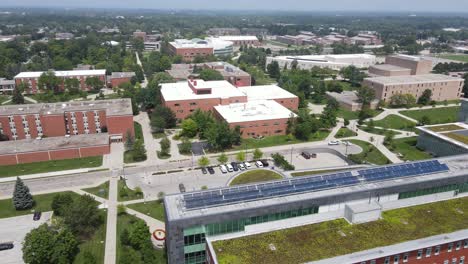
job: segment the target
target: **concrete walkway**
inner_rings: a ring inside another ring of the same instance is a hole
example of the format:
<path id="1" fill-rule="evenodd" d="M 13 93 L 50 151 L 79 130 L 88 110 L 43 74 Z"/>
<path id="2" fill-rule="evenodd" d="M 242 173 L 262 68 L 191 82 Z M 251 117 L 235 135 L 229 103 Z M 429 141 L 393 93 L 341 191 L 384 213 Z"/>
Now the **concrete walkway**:
<path id="1" fill-rule="evenodd" d="M 138 122 L 141 126 L 144 139 L 145 147 L 147 151 L 147 160 L 143 162 L 137 163 L 140 165 L 146 166 L 150 165 L 154 165 L 157 161 L 158 159 L 157 154 L 157 150 L 161 149 L 157 141 L 152 136 L 150 124 L 150 120 L 147 113 L 145 112 L 140 112 L 135 118 L 134 116 L 134 121 Z"/>
<path id="2" fill-rule="evenodd" d="M 135 216 L 145 221 L 149 228 L 149 230 L 151 233 L 156 229 L 161 229 L 165 230 L 165 223 L 161 221 L 144 214 L 127 207 L 126 209 L 128 214 L 134 215 Z"/>
<path id="3" fill-rule="evenodd" d="M 144 71 L 142 63 L 139 57 L 139 56 L 138 52 L 135 52 L 136 58 L 137 63 L 143 71 L 144 74 Z M 145 73 L 144 76 L 144 80 L 142 84 L 141 82 L 141 87 L 144 88 L 146 88 L 148 83 L 148 81 Z"/>

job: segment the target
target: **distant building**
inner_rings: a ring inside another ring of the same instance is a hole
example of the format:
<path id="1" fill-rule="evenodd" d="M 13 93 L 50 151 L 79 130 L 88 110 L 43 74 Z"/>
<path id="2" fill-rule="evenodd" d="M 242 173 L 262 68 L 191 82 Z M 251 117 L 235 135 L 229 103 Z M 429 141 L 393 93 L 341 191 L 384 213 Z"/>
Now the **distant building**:
<path id="1" fill-rule="evenodd" d="M 191 76 L 197 77 L 199 75 L 193 72 L 195 68 L 202 69 L 212 69 L 218 71 L 222 75 L 225 80 L 229 82 L 233 85 L 238 87 L 241 86 L 251 86 L 251 76 L 246 72 L 226 62 L 206 62 L 208 63 L 190 64 L 173 64 L 170 70 L 165 71 L 177 81 L 186 80 Z"/>
<path id="2" fill-rule="evenodd" d="M 240 35 L 241 33 L 239 29 L 237 28 L 212 28 L 206 32 L 208 35 L 215 36 L 235 35 Z"/>
<path id="3" fill-rule="evenodd" d="M 105 33 L 103 34 L 112 33 L 120 33 L 120 32 L 119 28 L 115 27 L 111 28 L 109 28 L 105 26 L 105 27 L 98 31 L 98 33 Z"/>
<path id="4" fill-rule="evenodd" d="M 280 69 L 284 69 L 286 66 L 289 70 L 293 62 L 296 61 L 298 69 L 304 69 L 308 70 L 314 68 L 314 67 L 327 68 L 334 70 L 339 70 L 346 67 L 353 65 L 359 68 L 367 68 L 372 65 L 376 64 L 376 58 L 374 55 L 364 54 L 344 54 L 342 55 L 315 55 L 293 56 L 287 56 L 267 57 L 266 61 L 266 65 L 268 65 L 274 61 L 278 62 Z"/>
<path id="5" fill-rule="evenodd" d="M 58 40 L 67 40 L 72 39 L 74 38 L 74 34 L 70 33 L 56 33 L 55 35 L 55 39 Z"/>
<path id="6" fill-rule="evenodd" d="M 15 81 L 13 80 L 8 80 L 4 78 L 0 78 L 0 93 L 4 94 L 8 93 L 12 93 L 15 88 Z"/>
<path id="7" fill-rule="evenodd" d="M 232 42 L 235 46 L 246 46 L 244 45 L 251 46 L 258 46 L 261 44 L 260 43 L 259 39 L 255 36 L 220 36 L 219 39 Z"/>
<path id="8" fill-rule="evenodd" d="M 328 92 L 326 92 L 326 93 L 328 97 L 336 99 L 340 106 L 341 107 L 347 110 L 352 111 L 360 111 L 362 108 L 362 103 L 359 102 L 359 98 L 357 96 L 356 92 L 352 91 L 343 91 L 342 93 Z M 370 109 L 376 109 L 378 105 L 379 101 L 380 100 L 373 100 L 370 105 Z"/>
<path id="9" fill-rule="evenodd" d="M 60 78 L 62 82 L 60 86 L 63 91 L 64 87 L 64 83 L 65 79 L 72 78 L 77 78 L 80 82 L 80 87 L 82 91 L 87 91 L 92 89 L 86 83 L 86 79 L 92 77 L 96 77 L 100 79 L 105 85 L 106 81 L 106 70 L 75 70 L 73 71 L 54 71 L 55 75 Z M 29 94 L 33 94 L 40 93 L 40 90 L 38 88 L 38 81 L 40 77 L 44 72 L 22 72 L 14 77 L 16 85 L 18 85 L 25 82 L 28 86 L 28 90 L 24 92 Z"/>
<path id="10" fill-rule="evenodd" d="M 0 35 L 0 42 L 9 42 L 14 40 L 19 36 L 15 35 Z"/>
<path id="11" fill-rule="evenodd" d="M 146 32 L 143 32 L 139 30 L 138 30 L 134 32 L 133 33 L 133 38 L 138 38 L 144 41 L 146 40 L 146 36 L 147 36 Z"/>
<path id="12" fill-rule="evenodd" d="M 161 43 L 158 41 L 145 41 L 144 43 L 144 47 L 145 51 L 159 51 L 161 47 Z"/>
<path id="13" fill-rule="evenodd" d="M 374 65 L 369 68 L 369 75 L 386 76 L 416 75 L 428 74 L 432 71 L 432 61 L 419 57 L 399 54 L 399 55 L 386 56 L 386 63 L 381 65 Z"/>
<path id="14" fill-rule="evenodd" d="M 242 35 L 258 36 L 263 37 L 265 37 L 269 34 L 268 29 L 264 28 L 243 28 L 241 29 Z"/>
<path id="15" fill-rule="evenodd" d="M 361 45 L 380 45 L 383 43 L 377 35 L 369 34 L 358 34 L 357 36 L 349 38 L 352 44 Z"/>
<path id="16" fill-rule="evenodd" d="M 107 79 L 109 82 L 111 87 L 117 87 L 123 83 L 130 82 L 131 82 L 131 79 L 136 76 L 135 73 L 136 72 L 113 72 Z"/>
<path id="17" fill-rule="evenodd" d="M 221 38 L 210 37 L 208 37 L 205 39 L 209 45 L 213 47 L 213 54 L 216 56 L 222 56 L 227 57 L 232 55 L 234 51 L 234 46 L 233 42 L 220 39 Z"/>
<path id="18" fill-rule="evenodd" d="M 173 55 L 178 55 L 182 56 L 183 60 L 187 62 L 191 62 L 194 58 L 198 56 L 205 57 L 214 54 L 214 50 L 213 46 L 206 41 L 205 40 L 197 39 L 188 40 L 184 39 L 177 39 L 174 41 L 169 43 L 169 47 L 170 51 Z"/>

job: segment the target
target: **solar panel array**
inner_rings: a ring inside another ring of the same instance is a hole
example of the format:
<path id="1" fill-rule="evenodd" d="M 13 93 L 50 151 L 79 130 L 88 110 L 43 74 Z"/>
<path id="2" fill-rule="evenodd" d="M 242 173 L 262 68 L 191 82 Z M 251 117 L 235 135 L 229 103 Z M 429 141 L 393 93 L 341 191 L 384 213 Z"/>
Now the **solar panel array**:
<path id="1" fill-rule="evenodd" d="M 449 169 L 446 164 L 442 164 L 436 160 L 427 161 L 388 166 L 383 167 L 359 170 L 358 175 L 354 175 L 350 172 L 342 172 L 318 176 L 303 177 L 299 178 L 258 184 L 227 188 L 210 191 L 206 191 L 184 194 L 185 209 L 194 209 L 244 201 L 249 201 L 279 196 L 327 189 L 354 185 L 363 182 L 370 182 L 432 173 L 446 171 Z"/>

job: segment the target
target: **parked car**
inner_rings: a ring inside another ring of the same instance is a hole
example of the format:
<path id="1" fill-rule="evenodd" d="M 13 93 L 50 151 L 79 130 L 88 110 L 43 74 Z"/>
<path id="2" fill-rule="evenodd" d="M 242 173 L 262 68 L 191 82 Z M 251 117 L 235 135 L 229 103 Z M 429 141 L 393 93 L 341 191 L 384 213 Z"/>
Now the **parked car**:
<path id="1" fill-rule="evenodd" d="M 331 140 L 333 141 L 329 141 L 328 144 L 329 145 L 339 145 L 340 143 L 340 142 L 336 140 Z"/>
<path id="2" fill-rule="evenodd" d="M 311 156 L 311 158 L 317 158 L 317 154 L 316 153 L 312 153 Z"/>
<path id="3" fill-rule="evenodd" d="M 210 174 L 214 174 L 215 172 L 213 168 L 214 167 L 209 166 L 211 167 L 207 167 L 207 169 Z"/>
<path id="4" fill-rule="evenodd" d="M 231 162 L 231 166 L 232 166 L 234 171 L 239 171 L 239 168 L 236 162 Z"/>
<path id="5" fill-rule="evenodd" d="M 14 246 L 13 242 L 7 242 L 3 243 L 0 243 L 0 251 L 4 250 L 8 250 L 13 248 Z"/>
<path id="6" fill-rule="evenodd" d="M 309 152 L 305 151 L 300 154 L 306 159 L 310 159 L 311 158 L 311 154 Z"/>
<path id="7" fill-rule="evenodd" d="M 222 173 L 227 173 L 228 171 L 227 167 L 224 165 L 220 165 L 220 169 Z"/>
<path id="8" fill-rule="evenodd" d="M 241 170 L 245 170 L 246 169 L 243 163 L 242 162 L 238 164 L 239 169 Z"/>
<path id="9" fill-rule="evenodd" d="M 234 170 L 233 166 L 232 165 L 228 163 L 227 165 L 226 163 L 226 165 L 228 172 L 233 172 Z"/>
<path id="10" fill-rule="evenodd" d="M 36 221 L 40 220 L 41 216 L 41 212 L 34 212 L 33 216 L 33 220 Z"/>
<path id="11" fill-rule="evenodd" d="M 260 161 L 256 161 L 255 163 L 257 167 L 262 168 L 263 167 L 263 163 Z"/>
<path id="12" fill-rule="evenodd" d="M 244 165 L 246 169 L 248 169 L 252 167 L 251 163 L 247 162 L 244 162 Z"/>
<path id="13" fill-rule="evenodd" d="M 268 167 L 269 165 L 268 161 L 264 159 L 259 161 L 262 163 L 263 167 Z"/>
<path id="14" fill-rule="evenodd" d="M 343 144 L 346 146 L 352 146 L 353 144 L 351 142 L 347 141 L 343 141 Z"/>
<path id="15" fill-rule="evenodd" d="M 203 174 L 207 174 L 207 169 L 204 167 L 202 167 L 201 170 Z"/>
<path id="16" fill-rule="evenodd" d="M 179 185 L 179 189 L 181 193 L 185 193 L 186 191 L 184 184 L 180 183 Z"/>

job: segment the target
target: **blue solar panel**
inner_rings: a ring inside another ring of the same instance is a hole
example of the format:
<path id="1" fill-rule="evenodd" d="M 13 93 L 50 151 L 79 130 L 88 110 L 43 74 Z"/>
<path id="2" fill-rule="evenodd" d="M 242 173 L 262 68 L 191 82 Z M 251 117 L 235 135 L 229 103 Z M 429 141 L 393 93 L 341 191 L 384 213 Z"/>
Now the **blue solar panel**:
<path id="1" fill-rule="evenodd" d="M 361 182 L 371 182 L 427 174 L 449 170 L 448 166 L 436 160 L 427 161 L 387 166 L 383 167 L 358 170 L 358 176 L 353 176 L 352 172 L 345 172 L 335 173 L 317 176 L 303 177 L 299 178 L 259 184 L 242 186 L 210 191 L 191 193 L 183 195 L 186 209 L 194 209 L 223 204 L 254 200 L 271 197 L 297 193 L 315 191 L 338 187 L 355 185 Z"/>

